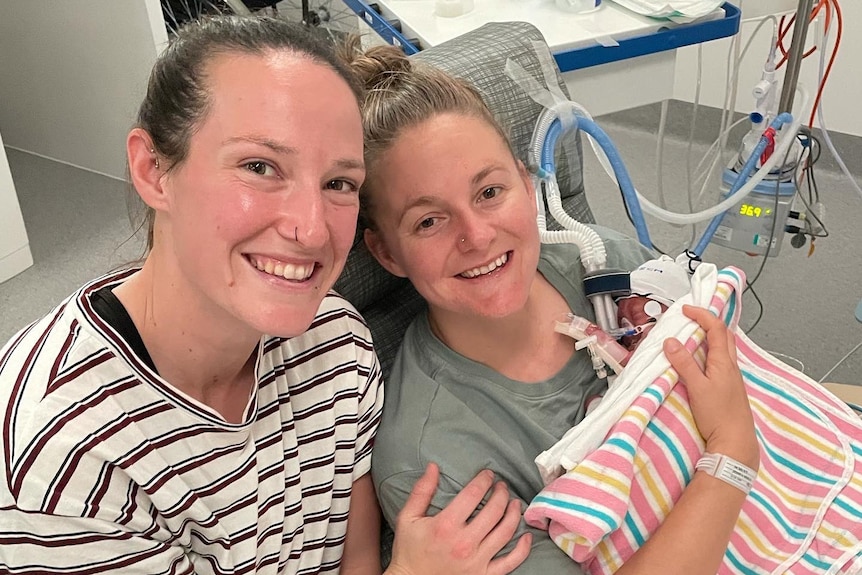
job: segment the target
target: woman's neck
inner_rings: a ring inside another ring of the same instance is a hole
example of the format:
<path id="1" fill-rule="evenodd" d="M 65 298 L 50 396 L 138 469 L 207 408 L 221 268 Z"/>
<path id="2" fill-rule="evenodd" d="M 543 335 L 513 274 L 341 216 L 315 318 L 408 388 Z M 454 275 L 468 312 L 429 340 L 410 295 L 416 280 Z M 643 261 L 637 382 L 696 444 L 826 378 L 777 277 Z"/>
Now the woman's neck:
<path id="1" fill-rule="evenodd" d="M 565 298 L 538 272 L 525 305 L 514 313 L 502 318 L 490 318 L 453 314 L 434 308 L 429 309 L 429 321 L 433 334 L 455 352 L 495 370 L 510 379 L 527 383 L 543 381 L 557 374 L 569 360 L 574 352 L 572 340 L 554 331 L 554 322 L 570 311 Z"/>
<path id="2" fill-rule="evenodd" d="M 181 276 L 151 256 L 140 271 L 113 291 L 129 313 L 161 377 L 182 392 L 218 411 L 228 422 L 240 422 L 255 380 L 255 352 L 260 336 L 221 310 L 205 301 Z"/>

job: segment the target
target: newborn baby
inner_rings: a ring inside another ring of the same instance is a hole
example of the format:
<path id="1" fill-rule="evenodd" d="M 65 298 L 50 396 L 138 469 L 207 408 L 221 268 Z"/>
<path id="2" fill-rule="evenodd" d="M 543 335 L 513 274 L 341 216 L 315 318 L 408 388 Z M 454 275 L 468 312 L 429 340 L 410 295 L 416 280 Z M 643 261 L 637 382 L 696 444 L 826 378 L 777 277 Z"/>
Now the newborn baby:
<path id="1" fill-rule="evenodd" d="M 647 332 L 654 326 L 660 316 L 678 299 L 690 291 L 690 282 L 689 275 L 685 268 L 668 256 L 663 255 L 658 258 L 646 262 L 630 273 L 631 295 L 616 298 L 618 322 L 621 328 L 633 332 L 623 336 L 620 341 L 629 351 L 634 351 Z"/>
<path id="2" fill-rule="evenodd" d="M 556 322 L 554 330 L 577 340 L 576 349 L 588 348 L 596 372 L 600 378 L 608 377 L 610 382 L 613 377 L 607 367 L 614 373 L 619 374 L 643 338 L 655 324 L 660 316 L 678 299 L 690 291 L 689 273 L 685 267 L 666 255 L 646 262 L 630 273 L 630 294 L 616 299 L 619 328 L 608 333 L 588 319 L 570 314 L 563 320 Z M 588 401 L 588 412 L 591 407 Z"/>

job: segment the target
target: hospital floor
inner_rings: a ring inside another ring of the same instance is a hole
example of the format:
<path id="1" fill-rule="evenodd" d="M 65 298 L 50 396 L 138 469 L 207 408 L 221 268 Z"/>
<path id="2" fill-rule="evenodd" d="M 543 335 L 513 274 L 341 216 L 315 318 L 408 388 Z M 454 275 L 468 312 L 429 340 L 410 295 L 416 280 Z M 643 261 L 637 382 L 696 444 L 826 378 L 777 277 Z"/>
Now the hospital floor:
<path id="1" fill-rule="evenodd" d="M 7 154 L 29 236 L 35 265 L 0 285 L 0 342 L 5 342 L 21 327 L 43 315 L 85 281 L 137 259 L 143 253 L 140 237 L 133 237 L 127 210 L 128 184 L 8 148 Z M 827 167 L 816 172 L 824 207 L 829 237 L 819 239 L 810 258 L 808 246 L 795 250 L 786 236 L 778 257 L 769 258 L 754 288 L 763 304 L 763 316 L 750 335 L 754 341 L 817 381 L 862 340 L 862 326 L 853 315 L 862 294 L 862 200 L 844 176 Z M 632 113 L 597 119 L 616 143 L 639 191 L 656 202 L 655 140 L 652 110 L 646 110 L 647 120 Z M 589 202 L 599 223 L 633 235 L 633 228 L 626 219 L 619 193 L 585 144 L 585 180 Z M 685 209 L 687 143 L 671 131 L 664 148 L 663 188 L 670 208 Z M 734 265 L 754 277 L 763 259 L 711 245 L 704 257 L 720 266 Z M 664 250 L 676 252 L 689 243 L 690 231 L 651 220 L 648 225 L 655 244 Z M 862 348 L 829 375 L 828 380 L 862 385 Z M 742 328 L 753 326 L 760 308 L 749 292 L 743 299 Z M 695 165 L 708 146 L 700 141 L 692 146 Z"/>

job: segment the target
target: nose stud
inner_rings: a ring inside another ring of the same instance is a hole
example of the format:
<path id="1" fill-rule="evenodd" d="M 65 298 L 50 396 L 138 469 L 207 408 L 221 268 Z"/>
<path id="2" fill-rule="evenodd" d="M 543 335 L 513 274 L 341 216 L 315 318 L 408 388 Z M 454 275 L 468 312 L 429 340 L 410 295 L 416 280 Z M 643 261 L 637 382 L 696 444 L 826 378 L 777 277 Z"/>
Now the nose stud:
<path id="1" fill-rule="evenodd" d="M 460 240 L 461 243 L 465 243 L 466 242 L 466 238 L 463 238 L 463 236 Z"/>

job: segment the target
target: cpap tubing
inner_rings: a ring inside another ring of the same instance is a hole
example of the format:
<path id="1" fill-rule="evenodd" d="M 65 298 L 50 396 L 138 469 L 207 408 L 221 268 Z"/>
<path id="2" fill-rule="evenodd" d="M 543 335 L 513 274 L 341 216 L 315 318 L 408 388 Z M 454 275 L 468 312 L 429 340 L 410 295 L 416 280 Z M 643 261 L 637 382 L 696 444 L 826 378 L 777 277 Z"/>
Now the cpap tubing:
<path id="1" fill-rule="evenodd" d="M 565 229 L 583 234 L 583 243 L 577 242 L 581 251 L 583 264 L 588 273 L 605 267 L 607 259 L 604 243 L 599 235 L 594 230 L 572 218 L 565 211 L 562 205 L 558 185 L 556 178 L 549 178 L 546 182 L 546 191 L 545 196 L 548 202 L 548 207 L 551 214 Z"/>
<path id="2" fill-rule="evenodd" d="M 579 246 L 582 256 L 582 262 L 587 272 L 604 268 L 606 261 L 606 253 L 602 239 L 595 230 L 571 218 L 562 207 L 558 185 L 555 177 L 551 177 L 547 174 L 537 175 L 533 174 L 533 182 L 536 190 L 537 212 L 537 222 L 543 243 L 573 243 Z M 568 109 L 574 109 L 588 116 L 587 111 L 572 102 L 558 102 L 552 110 L 553 114 L 542 114 L 534 129 L 530 145 L 528 161 L 537 166 L 541 166 L 541 149 L 545 134 L 553 119 L 561 115 L 560 111 L 564 106 Z M 543 197 L 547 202 L 552 216 L 563 226 L 564 230 L 556 231 L 547 230 Z M 536 145 L 537 134 L 541 134 L 541 138 Z M 542 129 L 543 121 L 548 122 Z"/>
<path id="3" fill-rule="evenodd" d="M 783 157 L 794 140 L 803 121 L 803 113 L 798 113 L 787 130 L 783 130 L 776 149 L 764 165 L 739 189 L 737 193 L 711 208 L 692 214 L 677 213 L 666 210 L 654 204 L 635 190 L 636 196 L 642 205 L 643 211 L 661 220 L 674 224 L 693 224 L 708 220 L 732 207 L 749 194 Z M 541 151 L 544 141 L 544 136 L 554 119 L 554 115 L 546 114 L 541 117 L 534 131 L 530 150 L 531 160 L 540 165 Z M 597 149 L 591 136 L 590 143 L 609 177 L 617 181 L 612 168 L 601 148 Z M 795 89 L 800 97 L 798 109 L 803 110 L 808 103 L 809 93 L 800 82 Z M 573 109 L 580 114 L 589 117 L 583 108 L 577 104 L 569 102 Z"/>
<path id="4" fill-rule="evenodd" d="M 571 218 L 562 206 L 560 194 L 556 178 L 552 177 L 546 181 L 546 197 L 551 214 L 567 231 L 578 236 L 572 242 L 577 244 L 580 250 L 582 263 L 586 272 L 591 272 L 604 269 L 607 262 L 607 257 L 604 242 L 597 232 L 591 228 Z M 594 306 L 599 325 L 604 329 L 615 329 L 619 326 L 616 317 L 616 309 L 612 297 L 608 295 L 594 295 L 590 297 Z M 556 243 L 548 237 L 555 232 L 545 232 L 542 236 L 544 243 Z"/>
<path id="5" fill-rule="evenodd" d="M 585 117 L 581 117 L 579 121 L 564 129 L 562 122 L 558 119 L 560 109 L 569 103 L 564 102 L 551 109 L 546 109 L 542 114 L 537 122 L 533 138 L 542 140 L 541 155 L 537 164 L 540 170 L 549 174 L 552 178 L 555 171 L 555 147 L 560 136 L 572 127 L 578 128 L 583 132 L 592 136 L 606 152 L 615 173 L 620 183 L 620 188 L 625 198 L 625 204 L 630 214 L 637 233 L 637 238 L 643 245 L 648 247 L 652 246 L 647 227 L 631 180 L 624 164 L 612 141 L 597 123 Z M 535 147 L 531 146 L 531 152 L 535 152 Z M 533 157 L 530 161 L 535 162 L 537 158 Z"/>
<path id="6" fill-rule="evenodd" d="M 596 241 L 601 249 L 601 257 L 605 255 L 603 242 L 596 232 L 590 228 L 586 228 L 586 232 L 582 230 L 547 230 L 540 227 L 540 241 L 544 244 L 565 244 L 572 243 L 578 246 L 581 251 L 581 262 L 587 272 L 593 271 L 604 268 L 605 261 L 598 263 L 596 254 L 593 248 Z M 612 298 L 606 294 L 597 294 L 589 297 L 593 306 L 596 317 L 596 322 L 603 330 L 609 330 L 617 328 L 618 324 Z M 542 206 L 540 214 L 545 210 Z"/>
<path id="7" fill-rule="evenodd" d="M 604 268 L 606 261 L 606 253 L 602 239 L 595 230 L 571 218 L 562 207 L 557 183 L 555 177 L 543 178 L 534 174 L 532 178 L 536 192 L 537 214 L 537 225 L 542 243 L 574 243 L 580 248 L 582 262 L 586 271 L 589 272 Z M 564 230 L 550 231 L 547 228 L 543 198 L 547 200 L 550 212 L 563 226 Z"/>
<path id="8" fill-rule="evenodd" d="M 544 173 L 540 167 L 533 176 L 533 183 L 536 189 L 537 213 L 537 222 L 541 242 L 546 244 L 561 243 L 575 243 L 581 252 L 581 262 L 586 272 L 596 271 L 605 268 L 607 258 L 603 240 L 595 230 L 571 218 L 563 208 L 557 181 L 553 175 Z M 602 329 L 609 330 L 618 328 L 614 304 L 610 295 L 591 295 L 590 300 L 593 306 L 597 323 Z M 563 226 L 563 230 L 553 231 L 547 230 L 543 197 L 547 201 L 550 214 Z M 528 159 L 539 167 L 542 162 Z"/>

